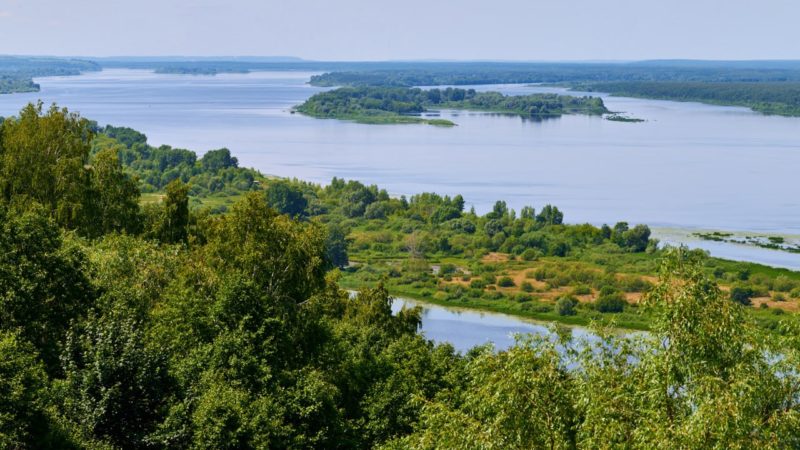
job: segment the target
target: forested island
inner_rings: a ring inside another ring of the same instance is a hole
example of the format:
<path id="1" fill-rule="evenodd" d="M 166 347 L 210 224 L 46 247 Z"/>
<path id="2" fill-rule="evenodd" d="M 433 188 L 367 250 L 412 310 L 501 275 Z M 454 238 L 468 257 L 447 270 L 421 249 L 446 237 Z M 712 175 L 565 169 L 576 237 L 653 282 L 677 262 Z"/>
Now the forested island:
<path id="1" fill-rule="evenodd" d="M 454 125 L 450 120 L 428 119 L 414 116 L 428 111 L 429 108 L 462 109 L 512 114 L 530 118 L 558 117 L 563 114 L 580 114 L 601 115 L 608 112 L 600 98 L 594 97 L 576 97 L 551 94 L 539 94 L 508 96 L 495 92 L 477 92 L 473 89 L 448 88 L 423 90 L 418 88 L 386 87 L 346 87 L 316 94 L 294 110 L 313 117 L 351 120 L 362 123 L 425 123 L 436 125 L 450 126 Z"/>
<path id="2" fill-rule="evenodd" d="M 124 127 L 100 126 L 64 109 L 30 105 L 0 126 L 0 447 L 48 449 L 185 448 L 377 449 L 552 448 L 793 448 L 800 445 L 800 326 L 795 311 L 800 293 L 800 273 L 726 261 L 682 248 L 660 248 L 646 226 L 569 224 L 557 206 L 525 207 L 516 213 L 500 200 L 486 215 L 467 210 L 463 197 L 425 193 L 398 198 L 375 186 L 335 179 L 327 187 L 296 180 L 262 178 L 222 149 L 192 157 L 187 150 L 149 146 L 144 135 Z M 432 343 L 419 334 L 420 309 L 390 310 L 392 291 L 407 291 L 439 303 L 592 323 L 596 341 L 571 340 L 569 330 L 556 327 L 552 337 L 526 336 L 505 352 L 484 345 L 460 355 L 450 345 Z M 215 210 L 191 201 L 191 196 L 227 195 L 232 204 Z M 621 335 L 604 326 L 647 328 L 647 334 Z M 162 197 L 142 204 L 142 190 Z M 359 287 L 354 296 L 342 287 Z"/>

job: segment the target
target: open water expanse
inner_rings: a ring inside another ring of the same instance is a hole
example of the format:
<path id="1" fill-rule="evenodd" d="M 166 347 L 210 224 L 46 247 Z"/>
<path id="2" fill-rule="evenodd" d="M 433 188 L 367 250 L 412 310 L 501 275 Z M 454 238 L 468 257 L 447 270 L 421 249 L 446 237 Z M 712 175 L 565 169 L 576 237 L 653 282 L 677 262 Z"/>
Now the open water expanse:
<path id="1" fill-rule="evenodd" d="M 743 108 L 603 96 L 608 109 L 646 120 L 642 123 L 615 122 L 576 114 L 539 122 L 516 117 L 473 112 L 443 111 L 441 115 L 459 124 L 454 128 L 442 128 L 425 125 L 365 125 L 333 120 L 318 120 L 290 113 L 290 109 L 321 89 L 306 85 L 310 72 L 262 72 L 208 76 L 159 74 L 138 70 L 107 70 L 74 77 L 39 78 L 41 93 L 0 95 L 0 115 L 13 115 L 29 101 L 56 102 L 100 123 L 129 126 L 146 133 L 152 145 L 167 144 L 199 152 L 227 146 L 242 164 L 266 173 L 326 183 L 334 176 L 374 183 L 397 195 L 430 191 L 452 195 L 459 193 L 479 212 L 487 212 L 496 199 L 504 199 L 516 210 L 528 204 L 538 208 L 550 202 L 564 211 L 566 222 L 612 223 L 622 220 L 671 231 L 662 233 L 670 242 L 687 242 L 710 249 L 715 256 L 751 260 L 800 270 L 800 255 L 734 245 L 700 242 L 687 236 L 687 230 L 706 228 L 800 236 L 800 118 L 765 116 Z M 534 86 L 504 85 L 475 87 L 512 94 L 564 90 Z"/>

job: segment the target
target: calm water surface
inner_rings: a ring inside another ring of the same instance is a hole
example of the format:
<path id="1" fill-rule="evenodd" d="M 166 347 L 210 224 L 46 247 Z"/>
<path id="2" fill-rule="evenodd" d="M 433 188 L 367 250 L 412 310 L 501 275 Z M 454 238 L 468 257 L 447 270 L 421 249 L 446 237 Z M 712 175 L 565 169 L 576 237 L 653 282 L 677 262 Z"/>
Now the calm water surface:
<path id="1" fill-rule="evenodd" d="M 166 144 L 203 151 L 227 146 L 243 164 L 268 173 L 326 183 L 335 175 L 377 184 L 398 195 L 430 191 L 452 195 L 459 193 L 480 212 L 486 212 L 497 199 L 506 199 L 516 210 L 527 204 L 539 207 L 552 202 L 565 211 L 567 222 L 613 223 L 620 220 L 673 229 L 720 229 L 800 235 L 800 118 L 766 117 L 742 108 L 603 96 L 609 109 L 647 120 L 643 123 L 623 123 L 577 115 L 537 122 L 509 116 L 445 111 L 440 114 L 460 125 L 451 129 L 420 125 L 364 125 L 332 120 L 319 120 L 289 113 L 290 108 L 321 89 L 305 85 L 311 73 L 267 72 L 210 76 L 167 75 L 135 70 L 111 70 L 74 77 L 39 78 L 41 93 L 0 95 L 0 115 L 14 115 L 25 103 L 39 99 L 69 107 L 98 122 L 129 126 L 147 134 L 152 145 Z M 800 256 L 736 246 L 714 246 L 714 255 L 760 261 L 800 269 Z M 551 88 L 505 85 L 477 87 L 515 94 L 560 90 Z"/>
<path id="2" fill-rule="evenodd" d="M 502 314 L 447 307 L 401 298 L 396 298 L 392 305 L 393 312 L 397 313 L 404 307 L 411 307 L 420 306 L 422 310 L 422 326 L 420 331 L 426 338 L 439 342 L 447 342 L 452 344 L 456 350 L 464 352 L 476 346 L 491 343 L 499 350 L 506 349 L 515 343 L 515 335 L 522 334 L 531 334 L 547 336 L 551 336 L 552 332 L 547 324 L 530 321 L 517 317 Z M 570 327 L 573 337 L 576 341 L 583 339 L 590 341 L 597 338 L 592 333 L 582 327 Z"/>

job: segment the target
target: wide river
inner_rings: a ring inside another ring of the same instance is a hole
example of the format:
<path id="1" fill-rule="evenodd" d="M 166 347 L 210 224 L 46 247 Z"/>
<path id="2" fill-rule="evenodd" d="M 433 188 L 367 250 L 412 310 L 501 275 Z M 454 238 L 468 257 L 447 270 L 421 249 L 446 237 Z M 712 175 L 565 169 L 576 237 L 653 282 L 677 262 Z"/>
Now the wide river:
<path id="1" fill-rule="evenodd" d="M 102 124 L 126 125 L 146 133 L 152 145 L 167 144 L 200 152 L 227 146 L 242 163 L 266 173 L 326 183 L 334 176 L 378 184 L 396 195 L 431 191 L 452 195 L 459 193 L 480 212 L 486 212 L 497 199 L 505 199 L 511 207 L 558 205 L 568 222 L 602 224 L 623 220 L 657 227 L 660 237 L 710 249 L 714 255 L 800 269 L 800 255 L 741 246 L 698 241 L 687 234 L 694 229 L 716 229 L 800 236 L 800 118 L 764 116 L 742 108 L 602 96 L 609 109 L 647 120 L 642 123 L 614 122 L 575 114 L 540 122 L 509 116 L 450 111 L 441 114 L 459 125 L 447 129 L 424 125 L 365 125 L 333 120 L 318 120 L 290 113 L 290 109 L 321 89 L 305 84 L 311 74 L 299 72 L 262 72 L 213 76 L 161 75 L 139 70 L 109 70 L 72 77 L 39 78 L 40 93 L 0 95 L 0 115 L 13 115 L 29 101 L 56 102 Z M 560 89 L 515 85 L 476 87 L 518 94 Z"/>

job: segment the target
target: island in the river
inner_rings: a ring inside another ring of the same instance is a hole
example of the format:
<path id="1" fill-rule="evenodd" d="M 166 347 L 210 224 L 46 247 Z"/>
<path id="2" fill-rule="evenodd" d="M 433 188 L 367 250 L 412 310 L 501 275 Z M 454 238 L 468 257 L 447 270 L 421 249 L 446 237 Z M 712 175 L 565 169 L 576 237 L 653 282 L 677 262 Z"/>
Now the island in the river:
<path id="1" fill-rule="evenodd" d="M 606 116 L 605 119 L 611 121 L 631 123 L 638 123 L 646 121 L 643 119 L 622 115 L 618 113 L 613 113 Z"/>
<path id="2" fill-rule="evenodd" d="M 162 66 L 154 68 L 154 72 L 158 74 L 187 75 L 197 75 L 214 76 L 222 73 L 245 74 L 250 73 L 250 70 L 245 68 L 209 66 Z"/>
<path id="3" fill-rule="evenodd" d="M 578 114 L 601 115 L 609 112 L 600 97 L 580 97 L 552 94 L 537 94 L 509 96 L 496 92 L 478 92 L 473 89 L 452 88 L 423 90 L 418 88 L 364 86 L 360 87 L 344 87 L 316 94 L 293 110 L 316 118 L 331 118 L 371 124 L 404 123 L 424 123 L 441 126 L 454 126 L 453 122 L 443 119 L 428 119 L 419 116 L 434 109 L 459 109 L 511 114 L 532 118 L 558 117 L 564 114 Z"/>

